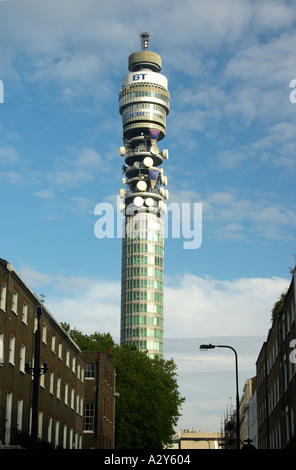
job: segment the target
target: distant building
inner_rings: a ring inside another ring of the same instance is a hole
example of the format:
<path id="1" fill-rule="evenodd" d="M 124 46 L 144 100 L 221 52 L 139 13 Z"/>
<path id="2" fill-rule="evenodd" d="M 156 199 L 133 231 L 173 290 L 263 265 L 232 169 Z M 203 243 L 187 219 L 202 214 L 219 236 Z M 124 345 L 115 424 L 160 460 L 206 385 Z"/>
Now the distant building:
<path id="1" fill-rule="evenodd" d="M 254 391 L 254 392 L 249 402 L 248 417 L 248 427 L 249 433 L 248 437 L 255 448 L 258 448 L 258 433 L 257 412 L 257 392 L 256 387 Z"/>
<path id="2" fill-rule="evenodd" d="M 185 429 L 173 438 L 173 443 L 172 448 L 177 449 L 219 449 L 221 440 L 221 433 L 202 431 L 198 431 Z"/>
<path id="3" fill-rule="evenodd" d="M 249 404 L 252 397 L 255 391 L 256 387 L 256 377 L 246 380 L 243 389 L 240 400 L 240 414 L 239 412 L 240 420 L 240 439 L 243 445 L 246 440 L 250 439 L 249 432 Z"/>
<path id="4" fill-rule="evenodd" d="M 89 444 L 89 426 L 92 421 L 98 448 L 109 448 L 113 446 L 114 370 L 111 358 L 102 353 L 83 353 L 14 269 L 7 261 L 0 259 L 0 440 L 2 447 L 17 446 L 28 448 L 32 445 L 32 399 L 33 383 L 32 376 L 28 373 L 34 364 L 34 355 L 37 307 L 43 306 L 40 321 L 40 368 L 46 364 L 47 372 L 39 377 L 38 409 L 38 447 L 61 449 L 84 449 L 84 436 L 87 447 Z M 90 376 L 92 372 L 90 364 L 94 365 L 94 379 Z M 91 390 L 90 383 L 96 385 Z"/>

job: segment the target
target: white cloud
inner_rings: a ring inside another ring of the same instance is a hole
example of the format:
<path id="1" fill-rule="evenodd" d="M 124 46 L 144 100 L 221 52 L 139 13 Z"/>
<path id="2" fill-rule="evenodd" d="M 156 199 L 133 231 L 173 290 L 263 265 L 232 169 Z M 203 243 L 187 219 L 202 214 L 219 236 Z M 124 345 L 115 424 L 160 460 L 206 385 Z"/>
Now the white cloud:
<path id="1" fill-rule="evenodd" d="M 43 199 L 54 199 L 55 197 L 55 195 L 52 189 L 48 188 L 43 190 L 35 192 L 34 195 Z"/>
<path id="2" fill-rule="evenodd" d="M 18 157 L 16 149 L 13 146 L 7 145 L 0 147 L 0 164 L 4 164 L 3 165 L 17 162 L 18 161 Z"/>
<path id="3" fill-rule="evenodd" d="M 37 287 L 39 288 L 48 285 L 52 282 L 52 277 L 49 275 L 40 272 L 34 269 L 27 266 L 22 266 L 19 268 L 19 272 L 21 276 L 24 281 L 31 289 L 35 289 Z"/>
<path id="4" fill-rule="evenodd" d="M 165 335 L 169 338 L 205 336 L 248 335 L 264 335 L 270 325 L 271 309 L 281 294 L 289 284 L 288 280 L 276 277 L 270 278 L 243 278 L 230 281 L 213 279 L 209 277 L 198 277 L 191 273 L 184 276 L 168 277 L 165 283 L 165 316 Z M 109 332 L 115 337 L 119 337 L 120 301 L 120 281 L 107 281 L 97 278 L 54 276 L 40 273 L 28 267 L 22 267 L 20 271 L 24 280 L 35 289 L 43 288 L 46 298 L 46 305 L 58 321 L 65 321 L 87 333 L 94 331 Z"/>
<path id="5" fill-rule="evenodd" d="M 71 209 L 73 212 L 77 214 L 93 214 L 95 205 L 94 202 L 87 198 L 83 196 L 75 196 L 77 197 L 72 197 L 71 200 L 75 203 L 75 207 Z"/>
<path id="6" fill-rule="evenodd" d="M 207 277 L 201 278 L 189 273 L 179 280 L 167 278 L 165 293 L 165 334 L 169 337 L 194 337 L 198 336 L 255 335 L 265 334 L 270 325 L 271 311 L 280 294 L 288 285 L 288 281 L 280 278 L 242 278 L 231 281 L 223 280 L 217 280 Z"/>
<path id="7" fill-rule="evenodd" d="M 71 288 L 71 293 L 67 295 L 60 294 L 59 296 L 49 298 L 46 305 L 54 316 L 61 322 L 69 322 L 72 328 L 76 328 L 85 333 L 90 334 L 96 331 L 103 333 L 109 332 L 113 338 L 119 338 L 120 306 L 120 282 L 109 282 L 98 279 L 87 280 L 63 279 L 66 293 Z"/>
<path id="8" fill-rule="evenodd" d="M 254 21 L 256 26 L 267 31 L 275 31 L 281 28 L 286 27 L 286 28 L 293 24 L 295 20 L 295 8 L 290 4 L 286 4 L 283 2 L 279 2 L 272 0 L 262 0 L 258 2 L 254 2 L 253 8 L 254 14 Z"/>
<path id="9" fill-rule="evenodd" d="M 57 157 L 55 162 L 56 170 L 49 173 L 47 176 L 49 182 L 56 187 L 63 189 L 75 186 L 78 186 L 86 182 L 93 181 L 98 174 L 106 170 L 106 164 L 103 165 L 103 160 L 99 153 L 94 149 L 86 147 L 86 148 L 79 149 L 71 148 L 67 150 L 67 155 L 61 157 Z"/>
<path id="10" fill-rule="evenodd" d="M 22 184 L 23 184 L 23 175 L 17 172 L 13 172 L 12 171 L 8 172 L 0 172 L 0 181 L 7 184 L 11 184 L 17 187 L 18 186 Z"/>
<path id="11" fill-rule="evenodd" d="M 170 202 L 177 202 L 181 205 L 184 202 L 197 203 L 202 203 L 203 233 L 209 235 L 208 227 L 210 227 L 211 235 L 217 239 L 230 240 L 239 238 L 250 241 L 266 239 L 269 240 L 292 240 L 296 221 L 296 216 L 293 205 L 290 201 L 278 202 L 279 195 L 275 201 L 275 195 L 258 193 L 246 194 L 241 191 L 234 190 L 213 192 L 206 196 L 200 194 L 193 191 L 175 189 L 170 190 Z"/>

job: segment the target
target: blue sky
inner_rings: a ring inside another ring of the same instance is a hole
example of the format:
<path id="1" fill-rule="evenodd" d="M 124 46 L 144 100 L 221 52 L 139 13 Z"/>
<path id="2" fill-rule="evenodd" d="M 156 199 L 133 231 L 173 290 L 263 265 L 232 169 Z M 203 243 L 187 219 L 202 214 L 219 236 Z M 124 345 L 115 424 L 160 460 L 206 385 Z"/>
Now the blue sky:
<path id="1" fill-rule="evenodd" d="M 117 107 L 122 77 L 128 72 L 128 55 L 140 47 L 139 34 L 145 30 L 150 32 L 150 50 L 160 53 L 171 96 L 171 111 L 168 117 L 166 137 L 158 146 L 169 149 L 169 158 L 162 166 L 167 177 L 171 203 L 202 203 L 202 244 L 197 250 L 183 249 L 184 239 L 166 238 L 165 245 L 165 334 L 170 343 L 167 349 L 169 357 L 179 357 L 179 349 L 171 346 L 173 339 L 212 337 L 264 337 L 270 325 L 270 309 L 291 280 L 289 269 L 295 265 L 295 128 L 296 104 L 290 101 L 290 81 L 296 78 L 295 28 L 296 8 L 294 1 L 208 0 L 178 0 L 120 1 L 71 0 L 53 1 L 0 1 L 0 78 L 4 86 L 4 102 L 0 104 L 0 127 L 1 257 L 9 260 L 38 295 L 44 294 L 46 305 L 58 321 L 65 321 L 85 332 L 110 332 L 115 339 L 119 337 L 121 240 L 116 238 L 97 239 L 94 233 L 96 205 L 105 202 L 115 204 L 122 182 L 120 147 L 122 143 L 122 123 Z M 180 427 L 214 427 L 218 418 L 201 418 L 201 425 L 189 411 Z M 230 391 L 220 398 L 223 415 Z M 257 352 L 253 352 L 248 372 L 252 373 Z M 191 365 L 198 370 L 200 358 Z M 187 391 L 185 379 L 181 386 Z"/>

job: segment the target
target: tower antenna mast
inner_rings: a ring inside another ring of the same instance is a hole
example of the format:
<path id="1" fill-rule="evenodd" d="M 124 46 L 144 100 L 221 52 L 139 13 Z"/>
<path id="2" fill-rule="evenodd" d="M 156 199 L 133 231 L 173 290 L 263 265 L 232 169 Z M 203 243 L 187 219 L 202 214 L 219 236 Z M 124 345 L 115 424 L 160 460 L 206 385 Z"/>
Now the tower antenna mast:
<path id="1" fill-rule="evenodd" d="M 148 50 L 149 48 L 149 38 L 150 36 L 148 32 L 145 32 L 140 35 L 141 41 L 141 50 Z"/>

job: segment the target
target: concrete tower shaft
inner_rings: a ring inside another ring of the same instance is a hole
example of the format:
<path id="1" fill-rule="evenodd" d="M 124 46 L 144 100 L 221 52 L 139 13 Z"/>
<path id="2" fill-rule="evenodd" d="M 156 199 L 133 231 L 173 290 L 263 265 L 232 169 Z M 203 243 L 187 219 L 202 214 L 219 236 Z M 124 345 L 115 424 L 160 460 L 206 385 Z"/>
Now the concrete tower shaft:
<path id="1" fill-rule="evenodd" d="M 120 149 L 121 156 L 125 157 L 125 163 L 122 168 L 124 188 L 119 191 L 122 199 L 121 210 L 125 216 L 123 224 L 122 266 L 121 317 L 121 343 L 132 344 L 143 350 L 147 350 L 151 356 L 163 355 L 163 288 L 164 266 L 164 228 L 161 216 L 166 210 L 164 199 L 168 199 L 167 178 L 160 167 L 169 154 L 167 150 L 160 151 L 157 142 L 165 137 L 166 117 L 169 113 L 170 101 L 167 78 L 161 74 L 161 59 L 159 55 L 148 50 L 149 40 L 148 32 L 141 35 L 143 50 L 131 54 L 128 61 L 129 73 L 122 80 L 122 86 L 119 96 L 119 108 L 123 124 L 123 145 Z"/>

